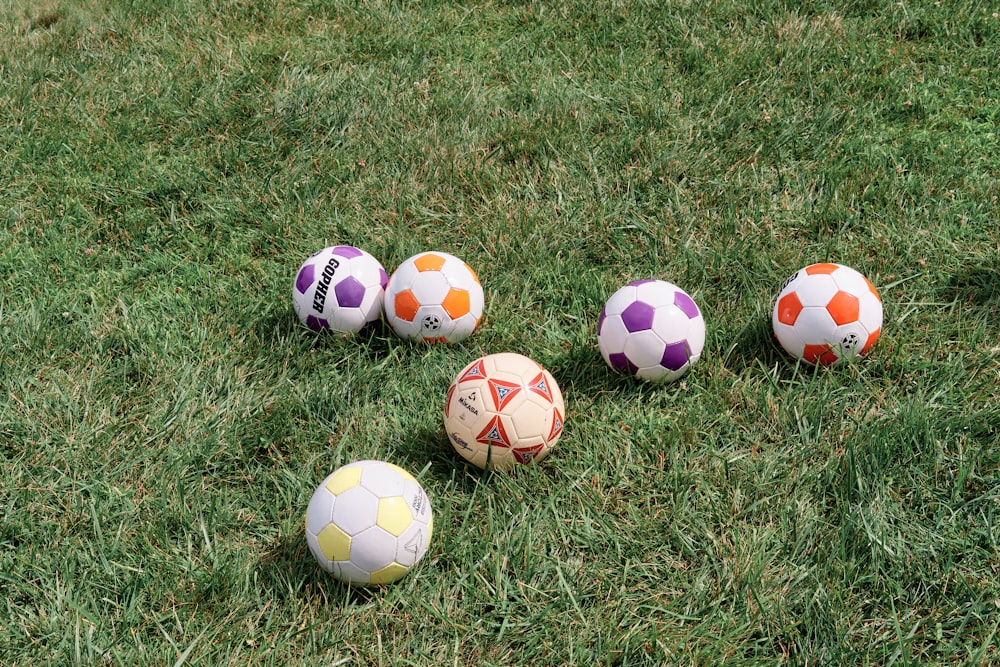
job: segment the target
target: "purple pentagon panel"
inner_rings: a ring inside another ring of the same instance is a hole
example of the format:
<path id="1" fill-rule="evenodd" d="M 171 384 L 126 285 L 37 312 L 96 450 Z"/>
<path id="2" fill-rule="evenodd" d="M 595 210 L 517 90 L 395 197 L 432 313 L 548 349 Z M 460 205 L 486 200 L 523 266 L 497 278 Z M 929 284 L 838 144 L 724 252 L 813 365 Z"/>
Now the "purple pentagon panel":
<path id="1" fill-rule="evenodd" d="M 312 314 L 307 317 L 306 325 L 313 330 L 318 331 L 325 328 L 329 328 L 329 324 L 327 320 L 313 316 Z"/>
<path id="2" fill-rule="evenodd" d="M 387 286 L 388 282 L 388 276 L 386 272 L 383 268 L 379 268 L 380 278 L 380 284 L 383 290 L 385 290 Z"/>
<path id="3" fill-rule="evenodd" d="M 599 318 L 597 329 L 598 336 L 600 335 L 603 325 L 607 315 L 606 312 L 606 307 L 602 309 Z"/>
<path id="4" fill-rule="evenodd" d="M 355 308 L 360 307 L 366 292 L 365 287 L 356 279 L 352 276 L 348 276 L 335 285 L 334 289 L 338 304 L 342 307 L 351 307 Z"/>
<path id="5" fill-rule="evenodd" d="M 628 331 L 633 332 L 651 329 L 656 310 L 650 305 L 640 301 L 636 301 L 631 304 L 621 313 L 621 317 Z"/>
<path id="6" fill-rule="evenodd" d="M 612 367 L 619 372 L 626 373 L 633 375 L 637 372 L 638 368 L 628 359 L 625 353 L 614 353 L 609 355 L 609 360 Z"/>
<path id="7" fill-rule="evenodd" d="M 295 287 L 299 293 L 304 294 L 311 285 L 313 284 L 315 276 L 315 264 L 309 263 L 302 267 L 295 281 Z"/>
<path id="8" fill-rule="evenodd" d="M 664 367 L 672 371 L 677 371 L 684 367 L 688 362 L 690 358 L 690 348 L 686 340 L 666 345 L 660 364 Z"/>
<path id="9" fill-rule="evenodd" d="M 642 280 L 633 281 L 627 285 L 633 287 L 638 286 L 649 283 L 656 282 L 658 281 L 655 279 L 640 279 Z"/>
<path id="10" fill-rule="evenodd" d="M 332 249 L 332 254 L 345 258 L 350 259 L 361 256 L 364 253 L 359 249 L 352 246 L 337 246 Z"/>
<path id="11" fill-rule="evenodd" d="M 681 291 L 675 291 L 674 304 L 683 312 L 687 315 L 689 319 L 694 319 L 700 315 L 700 311 L 695 303 L 688 294 Z"/>

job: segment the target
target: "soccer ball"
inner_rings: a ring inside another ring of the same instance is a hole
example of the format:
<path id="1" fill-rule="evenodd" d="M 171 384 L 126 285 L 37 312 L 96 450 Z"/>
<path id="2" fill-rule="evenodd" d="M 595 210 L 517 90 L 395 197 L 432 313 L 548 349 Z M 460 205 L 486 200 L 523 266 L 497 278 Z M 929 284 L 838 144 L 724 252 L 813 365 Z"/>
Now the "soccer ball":
<path id="1" fill-rule="evenodd" d="M 391 276 L 386 290 L 385 305 L 386 319 L 395 333 L 401 338 L 414 341 L 455 343 L 465 338 L 474 331 L 480 320 L 484 309 L 484 292 L 476 273 L 462 260 L 448 253 L 435 251 L 420 253 L 404 261 Z"/>
<path id="2" fill-rule="evenodd" d="M 611 368 L 649 382 L 666 382 L 678 379 L 700 358 L 705 342 L 706 332 L 704 319 L 696 303 L 685 291 L 673 284 L 662 280 L 639 280 L 622 287 L 609 298 L 599 317 L 597 338 L 602 357 Z"/>
<path id="3" fill-rule="evenodd" d="M 560 389 L 550 373 L 528 357 L 514 353 L 498 353 L 482 357 L 466 366 L 457 376 L 448 389 L 444 412 L 444 423 L 449 438 L 456 451 L 468 461 L 483 469 L 507 470 L 519 463 L 526 464 L 538 461 L 545 457 L 557 442 L 563 430 L 565 408 Z"/>
<path id="4" fill-rule="evenodd" d="M 878 291 L 865 276 L 852 268 L 835 263 L 817 263 L 799 270 L 786 281 L 780 290 L 773 308 L 772 323 L 775 336 L 784 350 L 794 357 L 817 365 L 829 365 L 868 354 L 879 337 L 883 319 L 883 307 Z"/>
<path id="5" fill-rule="evenodd" d="M 377 321 L 381 315 L 387 276 L 383 267 L 371 254 L 352 246 L 334 246 L 325 248 L 309 257 L 301 266 L 296 276 L 292 290 L 293 305 L 297 316 L 304 325 L 316 331 L 327 329 L 344 333 L 356 333 L 367 325 Z"/>
<path id="6" fill-rule="evenodd" d="M 366 460 L 342 466 L 324 479 L 311 498 L 306 512 L 305 529 L 308 546 L 320 565 L 337 579 L 350 584 L 377 585 L 391 583 L 406 574 L 426 553 L 433 529 L 431 505 L 423 489 L 412 475 L 395 465 L 382 461 Z"/>

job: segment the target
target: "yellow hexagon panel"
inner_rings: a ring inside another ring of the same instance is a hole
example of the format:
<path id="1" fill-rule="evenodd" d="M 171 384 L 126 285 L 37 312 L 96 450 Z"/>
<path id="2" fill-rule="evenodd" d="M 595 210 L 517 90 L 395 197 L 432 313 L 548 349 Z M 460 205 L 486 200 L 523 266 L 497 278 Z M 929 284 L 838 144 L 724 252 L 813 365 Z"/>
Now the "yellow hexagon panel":
<path id="1" fill-rule="evenodd" d="M 360 481 L 363 468 L 360 466 L 344 466 L 332 475 L 325 485 L 328 491 L 335 496 L 340 494 L 358 485 Z"/>
<path id="2" fill-rule="evenodd" d="M 409 568 L 394 562 L 389 565 L 371 573 L 370 578 L 370 583 L 376 585 L 388 584 L 397 580 L 407 573 Z"/>
<path id="3" fill-rule="evenodd" d="M 317 534 L 317 541 L 323 554 L 329 559 L 333 561 L 338 561 L 349 560 L 350 556 L 351 537 L 334 524 L 330 523 Z"/>
<path id="4" fill-rule="evenodd" d="M 376 523 L 381 528 L 397 538 L 409 527 L 413 520 L 412 512 L 404 497 L 400 496 L 394 496 L 379 499 Z"/>

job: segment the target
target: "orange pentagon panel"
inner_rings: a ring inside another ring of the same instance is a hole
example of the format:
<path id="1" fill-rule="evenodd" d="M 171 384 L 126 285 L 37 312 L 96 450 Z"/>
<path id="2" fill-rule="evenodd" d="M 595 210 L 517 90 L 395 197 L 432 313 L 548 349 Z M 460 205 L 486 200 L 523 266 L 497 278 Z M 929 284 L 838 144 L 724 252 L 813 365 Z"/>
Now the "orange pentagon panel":
<path id="1" fill-rule="evenodd" d="M 831 299 L 825 308 L 839 327 L 840 326 L 854 322 L 858 320 L 860 310 L 859 299 L 854 295 L 844 291 L 838 291 Z"/>
<path id="2" fill-rule="evenodd" d="M 422 272 L 429 271 L 440 271 L 444 265 L 446 260 L 444 257 L 431 253 L 427 253 L 416 258 L 413 262 L 418 271 Z"/>
<path id="3" fill-rule="evenodd" d="M 785 325 L 792 326 L 795 322 L 803 307 L 796 293 L 792 292 L 782 297 L 778 302 L 778 321 Z"/>
<path id="4" fill-rule="evenodd" d="M 870 350 L 874 345 L 878 339 L 880 334 L 880 329 L 876 329 L 873 333 L 870 334 L 860 352 L 861 356 L 867 355 Z"/>
<path id="5" fill-rule="evenodd" d="M 469 313 L 471 306 L 470 296 L 467 290 L 451 288 L 441 304 L 444 309 L 453 319 L 457 319 Z"/>
<path id="6" fill-rule="evenodd" d="M 805 272 L 809 275 L 831 274 L 839 268 L 840 268 L 837 264 L 827 263 L 816 263 L 805 268 Z"/>
<path id="7" fill-rule="evenodd" d="M 801 358 L 810 363 L 824 365 L 830 365 L 837 361 L 838 357 L 829 344 L 805 345 Z"/>
<path id="8" fill-rule="evenodd" d="M 403 320 L 412 322 L 415 318 L 420 305 L 413 293 L 409 290 L 404 290 L 395 296 L 394 304 L 396 316 Z"/>
<path id="9" fill-rule="evenodd" d="M 878 291 L 872 282 L 865 276 L 863 276 L 869 288 L 874 295 L 881 301 L 880 295 Z"/>
<path id="10" fill-rule="evenodd" d="M 474 270 L 466 263 L 465 266 L 476 283 L 481 285 L 480 278 L 479 280 L 478 276 Z"/>

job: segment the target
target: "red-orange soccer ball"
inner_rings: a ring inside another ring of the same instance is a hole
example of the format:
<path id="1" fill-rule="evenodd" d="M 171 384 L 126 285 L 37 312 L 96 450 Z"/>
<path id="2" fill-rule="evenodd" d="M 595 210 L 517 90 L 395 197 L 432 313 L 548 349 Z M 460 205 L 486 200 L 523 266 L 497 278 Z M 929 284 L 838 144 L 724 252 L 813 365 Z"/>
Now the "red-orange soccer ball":
<path id="1" fill-rule="evenodd" d="M 829 365 L 867 355 L 879 338 L 883 321 L 883 306 L 878 291 L 865 276 L 852 268 L 834 263 L 817 263 L 799 270 L 786 281 L 779 292 L 773 308 L 772 323 L 775 336 L 784 350 L 793 357 L 818 365 Z"/>

